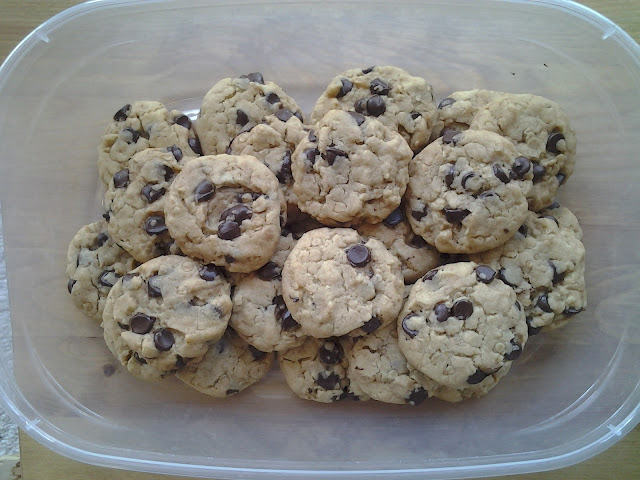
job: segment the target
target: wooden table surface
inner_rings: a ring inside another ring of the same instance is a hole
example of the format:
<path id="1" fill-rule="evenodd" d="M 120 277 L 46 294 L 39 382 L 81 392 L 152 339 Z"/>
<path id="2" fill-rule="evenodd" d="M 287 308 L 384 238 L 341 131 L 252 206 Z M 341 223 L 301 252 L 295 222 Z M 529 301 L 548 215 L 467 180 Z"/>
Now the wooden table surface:
<path id="1" fill-rule="evenodd" d="M 640 479 L 640 425 L 618 443 L 606 451 L 582 463 L 559 470 L 515 476 L 498 477 L 505 480 L 550 480 L 561 479 L 565 480 Z M 20 433 L 22 478 L 26 480 L 39 480 L 56 479 L 75 480 L 96 479 L 149 480 L 158 476 L 154 475 L 95 467 L 70 460 L 50 451 L 22 432 Z M 4 59 L 23 37 L 42 22 L 61 11 L 80 2 L 72 0 L 0 0 L 0 61 Z M 629 33 L 636 41 L 640 41 L 640 0 L 584 0 L 583 3 L 614 21 Z M 185 477 L 162 476 L 163 479 L 176 479 Z"/>

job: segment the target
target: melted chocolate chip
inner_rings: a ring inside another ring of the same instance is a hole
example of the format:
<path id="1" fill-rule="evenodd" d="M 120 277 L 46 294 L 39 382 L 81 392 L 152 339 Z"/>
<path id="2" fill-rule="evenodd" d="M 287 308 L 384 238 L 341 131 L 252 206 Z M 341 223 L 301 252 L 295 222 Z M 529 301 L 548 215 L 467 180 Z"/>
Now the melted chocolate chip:
<path id="1" fill-rule="evenodd" d="M 363 326 L 361 327 L 364 332 L 367 333 L 371 333 L 378 329 L 382 324 L 382 322 L 380 318 L 376 316 L 373 316 L 369 321 L 365 322 Z"/>
<path id="2" fill-rule="evenodd" d="M 527 237 L 528 233 L 528 228 L 525 223 L 518 229 L 518 231 L 522 236 Z"/>
<path id="3" fill-rule="evenodd" d="M 161 197 L 166 193 L 166 188 L 154 189 L 152 184 L 146 184 L 143 188 L 141 193 L 146 199 L 149 203 L 153 203 Z"/>
<path id="4" fill-rule="evenodd" d="M 557 147 L 558 142 L 565 139 L 564 135 L 560 133 L 556 132 L 555 133 L 551 133 L 548 137 L 546 145 L 546 151 L 552 154 L 556 155 L 561 153 Z"/>
<path id="5" fill-rule="evenodd" d="M 183 157 L 183 153 L 181 149 L 175 145 L 169 147 L 167 147 L 167 151 L 173 154 L 175 160 L 179 162 Z M 165 167 L 165 172 L 171 171 L 171 175 L 167 179 L 167 174 L 165 174 L 165 180 L 167 181 L 171 178 L 172 178 L 174 173 L 173 170 L 166 166 Z"/>
<path id="6" fill-rule="evenodd" d="M 427 215 L 428 215 L 429 211 L 428 206 L 423 206 L 425 207 L 421 210 L 412 210 L 411 212 L 411 216 L 417 221 L 419 221 Z"/>
<path id="7" fill-rule="evenodd" d="M 547 208 L 546 206 L 546 210 L 550 210 L 560 208 L 560 204 L 556 201 L 553 201 Z"/>
<path id="8" fill-rule="evenodd" d="M 264 80 L 263 75 L 259 72 L 253 72 L 246 75 L 242 75 L 238 78 L 247 78 L 252 82 L 258 83 L 260 84 L 264 84 Z"/>
<path id="9" fill-rule="evenodd" d="M 448 222 L 454 224 L 460 224 L 471 212 L 466 209 L 453 209 L 445 208 L 443 211 L 445 217 Z"/>
<path id="10" fill-rule="evenodd" d="M 455 103 L 456 101 L 455 99 L 448 97 L 447 97 L 440 102 L 437 108 L 440 109 L 447 107 Z"/>
<path id="11" fill-rule="evenodd" d="M 141 313 L 136 313 L 130 320 L 129 324 L 132 332 L 138 334 L 142 335 L 150 332 L 156 320 L 156 317 L 151 316 Z"/>
<path id="12" fill-rule="evenodd" d="M 275 104 L 281 101 L 278 95 L 274 93 L 269 93 L 266 97 L 266 101 L 270 104 Z"/>
<path id="13" fill-rule="evenodd" d="M 520 311 L 522 311 L 522 307 L 520 303 L 521 302 L 516 301 L 515 304 L 516 308 Z"/>
<path id="14" fill-rule="evenodd" d="M 318 140 L 317 136 L 315 135 L 314 130 L 310 130 L 308 134 L 308 140 L 313 143 L 316 143 Z"/>
<path id="15" fill-rule="evenodd" d="M 187 129 L 190 129 L 192 125 L 192 122 L 189 117 L 185 115 L 180 115 L 182 116 L 179 116 L 174 119 L 174 123 L 182 126 Z"/>
<path id="16" fill-rule="evenodd" d="M 282 160 L 280 169 L 276 175 L 277 179 L 278 179 L 279 183 L 284 184 L 288 183 L 292 179 L 291 162 L 291 151 L 287 150 L 284 155 Z"/>
<path id="17" fill-rule="evenodd" d="M 503 183 L 507 184 L 511 180 L 509 176 L 499 165 L 495 164 L 494 164 L 492 168 L 495 176 Z"/>
<path id="18" fill-rule="evenodd" d="M 401 208 L 398 208 L 393 211 L 383 220 L 383 224 L 389 228 L 393 228 L 399 224 L 404 220 L 404 215 Z"/>
<path id="19" fill-rule="evenodd" d="M 262 351 L 258 349 L 251 345 L 247 345 L 254 359 L 255 360 L 259 360 L 263 358 L 267 355 L 267 352 Z"/>
<path id="20" fill-rule="evenodd" d="M 436 316 L 437 321 L 439 322 L 443 322 L 447 320 L 451 315 L 451 310 L 443 303 L 438 303 L 434 308 L 434 312 Z"/>
<path id="21" fill-rule="evenodd" d="M 559 227 L 559 223 L 556 217 L 555 217 L 551 215 L 541 215 L 537 218 L 542 218 L 551 220 L 555 222 L 558 227 Z"/>
<path id="22" fill-rule="evenodd" d="M 322 372 L 318 376 L 315 383 L 322 388 L 326 390 L 334 390 L 339 387 L 339 383 L 340 377 L 335 373 L 326 374 Z"/>
<path id="23" fill-rule="evenodd" d="M 165 328 L 160 328 L 154 332 L 154 343 L 156 347 L 159 351 L 167 351 L 171 349 L 175 342 L 174 334 L 169 330 Z"/>
<path id="24" fill-rule="evenodd" d="M 549 260 L 549 264 L 552 269 L 553 273 L 553 277 L 552 279 L 553 285 L 555 285 L 563 281 L 566 275 L 566 272 L 559 273 L 556 268 L 555 264 Z"/>
<path id="25" fill-rule="evenodd" d="M 476 198 L 481 199 L 489 198 L 491 197 L 498 196 L 492 191 L 485 191 L 478 195 Z"/>
<path id="26" fill-rule="evenodd" d="M 533 167 L 533 183 L 537 183 L 538 182 L 542 179 L 545 174 L 545 169 L 542 165 L 538 164 L 534 164 Z"/>
<path id="27" fill-rule="evenodd" d="M 497 273 L 490 267 L 486 265 L 481 265 L 476 268 L 476 278 L 481 282 L 487 284 L 491 283 L 494 279 Z"/>
<path id="28" fill-rule="evenodd" d="M 105 232 L 100 232 L 96 237 L 90 250 L 95 250 L 101 247 L 106 243 L 109 238 L 108 234 L 104 233 Z"/>
<path id="29" fill-rule="evenodd" d="M 241 230 L 239 224 L 234 221 L 226 221 L 220 223 L 218 230 L 218 237 L 224 240 L 233 240 L 241 235 Z"/>
<path id="30" fill-rule="evenodd" d="M 348 112 L 351 116 L 356 122 L 358 126 L 361 126 L 365 121 L 365 117 L 361 113 L 354 111 L 350 111 Z"/>
<path id="31" fill-rule="evenodd" d="M 203 280 L 208 281 L 213 281 L 220 276 L 224 277 L 223 270 L 219 267 L 212 264 L 207 264 L 202 266 L 199 270 L 199 275 Z"/>
<path id="32" fill-rule="evenodd" d="M 446 128 L 442 133 L 442 142 L 445 144 L 452 144 L 455 146 L 457 142 L 454 139 L 460 132 L 456 130 Z"/>
<path id="33" fill-rule="evenodd" d="M 256 271 L 256 275 L 261 279 L 265 281 L 269 281 L 279 279 L 281 276 L 281 269 L 275 262 L 269 261 L 259 269 Z"/>
<path id="34" fill-rule="evenodd" d="M 74 285 L 76 284 L 76 280 L 72 279 L 69 279 L 67 287 L 68 289 L 68 291 L 71 295 Z"/>
<path id="35" fill-rule="evenodd" d="M 157 215 L 152 215 L 147 218 L 144 225 L 144 228 L 147 234 L 152 235 L 158 235 L 168 231 L 165 222 L 164 216 L 160 214 L 155 214 Z"/>
<path id="36" fill-rule="evenodd" d="M 102 216 L 106 221 L 107 222 L 111 221 L 110 220 L 110 214 L 111 213 L 107 212 L 103 214 L 102 215 Z"/>
<path id="37" fill-rule="evenodd" d="M 347 248 L 346 253 L 347 259 L 353 267 L 362 267 L 366 265 L 370 262 L 371 258 L 370 251 L 365 245 L 361 244 L 354 244 Z"/>
<path id="38" fill-rule="evenodd" d="M 422 116 L 419 112 L 414 111 L 410 113 L 412 120 L 416 120 L 418 118 Z"/>
<path id="39" fill-rule="evenodd" d="M 504 355 L 504 359 L 512 361 L 517 359 L 521 355 L 523 350 L 521 345 L 512 339 L 510 343 L 511 343 L 512 347 L 512 350 Z"/>
<path id="40" fill-rule="evenodd" d="M 140 364 L 147 364 L 147 362 L 144 358 L 140 357 L 138 353 L 136 352 L 134 352 L 133 356 L 136 361 Z"/>
<path id="41" fill-rule="evenodd" d="M 247 206 L 243 204 L 238 204 L 224 210 L 221 214 L 220 218 L 222 222 L 229 221 L 233 221 L 240 225 L 244 220 L 251 219 L 253 214 L 251 209 Z"/>
<path id="42" fill-rule="evenodd" d="M 113 177 L 114 187 L 117 188 L 125 188 L 129 183 L 129 171 L 128 169 L 124 169 L 115 173 Z"/>
<path id="43" fill-rule="evenodd" d="M 577 314 L 581 312 L 582 310 L 581 308 L 567 307 L 563 312 L 563 313 L 565 316 L 569 316 Z"/>
<path id="44" fill-rule="evenodd" d="M 147 281 L 147 286 L 148 296 L 151 298 L 161 298 L 162 294 L 159 283 L 159 275 L 155 275 L 150 277 Z"/>
<path id="45" fill-rule="evenodd" d="M 383 99 L 378 95 L 374 95 L 368 100 L 366 104 L 366 108 L 368 112 L 371 116 L 377 117 L 385 113 L 386 109 L 386 105 Z"/>
<path id="46" fill-rule="evenodd" d="M 285 108 L 281 108 L 275 113 L 275 117 L 282 121 L 283 122 L 287 122 L 293 115 L 293 114 L 290 110 Z"/>
<path id="47" fill-rule="evenodd" d="M 526 174 L 530 171 L 531 167 L 531 162 L 526 157 L 520 156 L 515 159 L 512 168 L 512 178 L 517 179 L 523 179 Z"/>
<path id="48" fill-rule="evenodd" d="M 319 150 L 316 148 L 309 148 L 303 152 L 307 160 L 308 161 L 313 165 L 315 164 L 316 160 L 316 156 L 319 155 Z"/>
<path id="49" fill-rule="evenodd" d="M 426 273 L 422 278 L 422 280 L 423 282 L 431 280 L 435 277 L 438 272 L 438 268 L 434 268 Z"/>
<path id="50" fill-rule="evenodd" d="M 447 186 L 447 187 L 451 187 L 452 184 L 455 178 L 455 166 L 451 165 L 447 171 L 446 175 L 445 176 L 445 182 Z"/>
<path id="51" fill-rule="evenodd" d="M 225 262 L 229 264 L 234 263 L 236 260 L 233 256 L 229 255 L 225 255 Z"/>
<path id="52" fill-rule="evenodd" d="M 342 347 L 338 341 L 326 340 L 318 350 L 318 356 L 321 361 L 322 362 L 327 365 L 331 365 L 339 363 L 344 357 L 344 352 Z"/>
<path id="53" fill-rule="evenodd" d="M 382 95 L 387 96 L 390 90 L 389 85 L 380 78 L 376 78 L 370 82 L 370 92 L 375 95 Z"/>
<path id="54" fill-rule="evenodd" d="M 341 79 L 342 86 L 336 96 L 336 98 L 341 98 L 343 97 L 352 90 L 353 86 L 352 82 L 347 79 Z"/>
<path id="55" fill-rule="evenodd" d="M 412 313 L 409 314 L 403 318 L 401 325 L 403 330 L 410 338 L 414 338 L 418 333 L 418 331 L 412 329 L 407 325 L 407 321 L 411 318 L 417 316 L 416 314 Z"/>
<path id="56" fill-rule="evenodd" d="M 476 372 L 468 377 L 467 382 L 468 384 L 473 385 L 477 384 L 483 381 L 486 377 L 491 375 L 480 370 L 477 370 Z"/>
<path id="57" fill-rule="evenodd" d="M 247 115 L 243 110 L 239 109 L 237 109 L 236 114 L 236 124 L 240 125 L 241 126 L 245 126 L 249 121 L 249 119 Z"/>
<path id="58" fill-rule="evenodd" d="M 287 308 L 283 313 L 281 317 L 281 322 L 283 330 L 287 331 L 295 329 L 300 327 L 300 324 L 294 319 L 292 315 Z"/>
<path id="59" fill-rule="evenodd" d="M 549 313 L 553 313 L 553 311 L 550 306 L 548 302 L 548 294 L 546 293 L 542 293 L 538 298 L 536 304 L 543 312 Z"/>
<path id="60" fill-rule="evenodd" d="M 516 289 L 517 285 L 510 282 L 506 279 L 506 272 L 505 268 L 501 268 L 498 273 L 498 275 L 499 279 L 509 286 Z"/>
<path id="61" fill-rule="evenodd" d="M 465 299 L 460 299 L 455 302 L 452 308 L 452 312 L 453 316 L 460 320 L 465 320 L 470 317 L 473 313 L 473 304 L 469 300 Z"/>
<path id="62" fill-rule="evenodd" d="M 131 110 L 131 106 L 130 104 L 126 104 L 114 114 L 113 119 L 115 121 L 125 121 L 128 116 Z"/>
<path id="63" fill-rule="evenodd" d="M 354 105 L 355 112 L 361 114 L 366 114 L 367 112 L 367 108 L 366 104 L 367 100 L 365 99 L 360 99 Z"/>
<path id="64" fill-rule="evenodd" d="M 376 67 L 377 66 L 372 66 L 362 70 L 363 75 L 364 74 L 367 74 L 373 71 Z"/>
<path id="65" fill-rule="evenodd" d="M 215 187 L 211 181 L 207 180 L 203 180 L 198 184 L 194 190 L 194 198 L 197 203 L 204 202 L 209 200 L 214 197 L 215 191 Z"/>
<path id="66" fill-rule="evenodd" d="M 126 142 L 130 144 L 133 143 L 137 143 L 140 137 L 140 132 L 139 132 L 135 130 L 130 127 L 127 127 L 122 130 L 122 132 L 126 132 L 130 134 L 131 138 L 131 140 Z"/>
<path id="67" fill-rule="evenodd" d="M 123 324 L 119 322 L 117 322 L 120 328 L 124 330 L 128 330 L 127 331 L 131 328 L 127 325 Z"/>
<path id="68" fill-rule="evenodd" d="M 113 287 L 114 283 L 112 280 L 115 277 L 117 280 L 117 276 L 114 271 L 108 270 L 106 270 L 101 273 L 98 280 L 101 285 L 109 288 Z M 111 277 L 113 278 L 108 278 Z"/>
<path id="69" fill-rule="evenodd" d="M 530 337 L 535 335 L 539 333 L 542 328 L 543 327 L 535 327 L 531 325 L 532 321 L 532 317 L 526 317 L 526 321 L 528 329 L 528 336 Z"/>
<path id="70" fill-rule="evenodd" d="M 561 173 L 558 173 L 556 176 L 557 182 L 558 180 L 559 185 L 564 185 L 564 184 L 566 181 L 566 175 Z"/>
<path id="71" fill-rule="evenodd" d="M 194 138 L 189 138 L 188 140 L 188 144 L 192 151 L 198 155 L 202 155 L 203 154 L 200 142 L 198 138 Z"/>
<path id="72" fill-rule="evenodd" d="M 348 159 L 348 154 L 343 151 L 331 146 L 326 149 L 324 157 L 329 165 L 332 166 L 335 162 L 336 158 L 343 157 Z"/>
<path id="73" fill-rule="evenodd" d="M 406 399 L 406 403 L 415 406 L 419 405 L 423 402 L 428 398 L 428 392 L 422 387 L 417 387 L 412 391 Z"/>
<path id="74" fill-rule="evenodd" d="M 466 185 L 469 180 L 474 177 L 475 177 L 475 173 L 473 172 L 469 172 L 465 174 L 464 174 L 461 180 L 461 186 L 465 189 L 466 189 Z"/>

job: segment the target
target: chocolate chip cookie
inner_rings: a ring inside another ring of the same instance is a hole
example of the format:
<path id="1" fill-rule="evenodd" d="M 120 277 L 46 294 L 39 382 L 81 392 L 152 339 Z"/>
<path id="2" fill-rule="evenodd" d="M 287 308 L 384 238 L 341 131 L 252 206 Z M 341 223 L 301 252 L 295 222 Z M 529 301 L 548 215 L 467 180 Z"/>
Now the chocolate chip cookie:
<path id="1" fill-rule="evenodd" d="M 426 243 L 424 239 L 412 231 L 401 206 L 389 214 L 382 222 L 375 224 L 362 224 L 354 228 L 365 238 L 371 237 L 381 241 L 391 253 L 395 255 L 401 262 L 402 274 L 406 284 L 414 282 L 428 271 L 441 263 L 440 254 L 436 249 Z"/>
<path id="2" fill-rule="evenodd" d="M 209 347 L 209 343 L 221 338 L 227 326 L 231 311 L 230 286 L 221 269 L 211 265 L 202 265 L 189 258 L 171 255 L 152 259 L 118 280 L 109 293 L 103 315 L 104 338 L 113 355 L 135 376 L 150 380 L 158 379 L 183 368 L 191 362 L 201 360 Z"/>
<path id="3" fill-rule="evenodd" d="M 468 91 L 460 91 L 454 92 L 445 98 L 438 104 L 437 111 L 437 117 L 432 136 L 433 139 L 442 136 L 445 130 L 450 130 L 463 131 L 468 129 L 478 111 L 491 102 L 506 94 L 503 92 L 480 89 L 476 89 Z"/>
<path id="4" fill-rule="evenodd" d="M 66 273 L 69 279 L 67 287 L 74 303 L 90 317 L 100 322 L 108 293 L 117 280 L 136 266 L 135 259 L 115 243 L 108 233 L 106 221 L 102 220 L 82 227 L 73 238 L 68 248 Z"/>
<path id="5" fill-rule="evenodd" d="M 510 141 L 493 132 L 468 130 L 459 133 L 450 129 L 444 136 L 433 142 L 411 160 L 409 167 L 410 178 L 406 195 L 406 213 L 413 230 L 443 253 L 469 253 L 487 250 L 502 244 L 515 233 L 522 223 L 528 211 L 526 195 L 531 187 L 533 175 L 532 163 L 525 157 L 520 156 Z"/>
<path id="6" fill-rule="evenodd" d="M 537 333 L 542 329 L 547 330 L 563 325 L 576 314 L 586 308 L 587 302 L 584 276 L 585 266 L 585 249 L 581 241 L 582 233 L 576 217 L 567 208 L 554 204 L 551 208 L 535 213 L 530 211 L 525 221 L 516 234 L 504 245 L 492 250 L 471 257 L 474 261 L 487 264 L 496 271 L 499 278 L 514 289 L 526 315 L 530 335 Z"/>
<path id="7" fill-rule="evenodd" d="M 412 153 L 406 142 L 398 133 L 391 130 L 375 119 L 358 113 L 335 110 L 327 113 L 314 128 L 314 132 L 301 141 L 292 156 L 292 172 L 294 180 L 294 191 L 297 197 L 299 208 L 324 224 L 348 226 L 352 223 L 363 222 L 377 223 L 383 220 L 399 205 L 407 183 L 407 166 Z"/>
<path id="8" fill-rule="evenodd" d="M 316 103 L 311 116 L 311 123 L 319 122 L 330 110 L 354 111 L 369 117 L 374 117 L 391 129 L 400 133 L 414 151 L 418 151 L 428 143 L 436 116 L 436 107 L 433 100 L 432 88 L 423 78 L 412 76 L 400 68 L 389 66 L 376 66 L 364 69 L 350 69 L 333 78 L 325 91 Z"/>
<path id="9" fill-rule="evenodd" d="M 278 353 L 280 368 L 288 385 L 295 394 L 304 399 L 325 403 L 329 403 L 349 398 L 357 400 L 368 400 L 368 396 L 355 384 L 348 378 L 348 360 L 347 356 L 352 344 L 352 340 L 348 338 L 335 338 L 318 339 L 308 336 L 302 345 Z"/>
<path id="10" fill-rule="evenodd" d="M 136 154 L 129 162 L 128 168 L 118 171 L 110 181 L 103 203 L 108 224 L 108 230 L 114 241 L 141 263 L 161 255 L 181 253 L 168 231 L 165 221 L 164 212 L 167 191 L 186 160 L 174 148 L 164 149 L 159 148 L 145 150 Z"/>
<path id="11" fill-rule="evenodd" d="M 411 365 L 439 384 L 457 389 L 461 389 L 484 382 L 487 377 L 509 364 L 521 354 L 527 340 L 527 327 L 523 307 L 517 301 L 515 293 L 510 287 L 497 278 L 497 272 L 488 266 L 469 262 L 460 262 L 439 267 L 427 273 L 421 281 L 416 282 L 398 318 L 398 339 L 401 350 Z"/>
<path id="12" fill-rule="evenodd" d="M 365 239 L 354 230 L 342 228 L 322 228 L 305 233 L 288 256 L 282 272 L 284 299 L 287 308 L 302 328 L 302 333 L 319 338 L 343 335 L 349 333 L 355 336 L 370 333 L 382 326 L 394 321 L 401 306 L 404 287 L 399 260 L 385 249 L 385 245 L 373 238 Z"/>
<path id="13" fill-rule="evenodd" d="M 196 125 L 196 131 L 200 139 L 203 151 L 206 155 L 225 154 L 233 138 L 242 132 L 249 130 L 261 122 L 266 117 L 272 114 L 285 121 L 293 115 L 303 120 L 302 111 L 295 101 L 273 82 L 265 81 L 262 75 L 258 71 L 235 78 L 227 78 L 220 81 L 211 88 L 204 98 Z"/>
<path id="14" fill-rule="evenodd" d="M 135 154 L 148 148 L 163 148 L 174 147 L 186 157 L 193 157 L 202 154 L 199 142 L 194 130 L 192 122 L 189 117 L 179 111 L 174 110 L 169 112 L 162 103 L 154 101 L 139 101 L 125 105 L 116 112 L 104 135 L 98 148 L 98 172 L 103 183 L 107 188 L 112 177 L 115 173 L 128 168 L 129 161 Z"/>
<path id="15" fill-rule="evenodd" d="M 576 148 L 576 137 L 565 112 L 557 103 L 543 97 L 526 94 L 509 94 L 489 103 L 477 113 L 470 125 L 472 129 L 493 131 L 510 139 L 520 154 L 532 163 L 533 185 L 527 196 L 529 208 L 535 211 L 541 210 L 551 204 L 559 187 L 564 184 L 574 171 Z"/>
<path id="16" fill-rule="evenodd" d="M 281 229 L 286 219 L 286 204 L 276 176 L 263 164 L 253 156 L 233 156 L 224 154 L 215 156 L 206 156 L 191 160 L 176 177 L 168 193 L 165 208 L 166 224 L 171 235 L 187 255 L 227 268 L 230 272 L 250 272 L 263 266 L 275 252 Z"/>
<path id="17" fill-rule="evenodd" d="M 291 233 L 280 237 L 275 253 L 267 263 L 257 271 L 245 274 L 236 274 L 234 279 L 233 306 L 233 312 L 229 323 L 245 341 L 262 351 L 268 352 L 287 349 L 300 345 L 304 340 L 299 323 L 295 319 L 286 307 L 283 296 L 281 279 L 282 271 L 285 261 L 296 242 Z"/>
<path id="18" fill-rule="evenodd" d="M 177 378 L 194 389 L 212 397 L 223 398 L 236 394 L 254 384 L 264 377 L 269 371 L 274 360 L 274 355 L 258 350 L 241 339 L 233 329 L 228 328 L 222 338 L 211 345 L 202 359 L 198 363 L 193 362 L 176 372 Z"/>

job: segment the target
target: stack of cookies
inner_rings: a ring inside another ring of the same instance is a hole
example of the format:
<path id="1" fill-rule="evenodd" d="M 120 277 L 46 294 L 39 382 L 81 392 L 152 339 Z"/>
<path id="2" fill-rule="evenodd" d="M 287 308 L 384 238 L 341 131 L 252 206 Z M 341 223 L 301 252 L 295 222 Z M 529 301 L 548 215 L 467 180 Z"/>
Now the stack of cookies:
<path id="1" fill-rule="evenodd" d="M 394 66 L 347 70 L 330 81 L 305 124 L 301 108 L 279 86 L 256 73 L 219 81 L 205 96 L 197 121 L 158 102 L 136 102 L 117 110 L 99 146 L 98 171 L 106 189 L 103 220 L 81 228 L 68 250 L 68 289 L 76 305 L 102 325 L 107 347 L 130 373 L 144 379 L 160 379 L 173 375 L 197 390 L 217 398 L 235 394 L 260 380 L 270 369 L 276 355 L 287 385 L 301 398 L 327 403 L 347 398 L 416 405 L 433 396 L 451 403 L 484 395 L 504 377 L 524 349 L 529 336 L 561 326 L 586 306 L 582 233 L 576 217 L 553 199 L 574 171 L 576 140 L 566 115 L 556 103 L 538 96 L 478 90 L 453 93 L 436 105 L 430 84 Z"/>

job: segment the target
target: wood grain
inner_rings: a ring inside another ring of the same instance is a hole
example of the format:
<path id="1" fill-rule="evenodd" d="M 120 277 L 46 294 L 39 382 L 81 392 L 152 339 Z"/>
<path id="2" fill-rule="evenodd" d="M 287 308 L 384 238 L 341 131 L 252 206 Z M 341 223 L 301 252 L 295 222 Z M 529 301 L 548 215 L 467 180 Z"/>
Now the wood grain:
<path id="1" fill-rule="evenodd" d="M 637 428 L 618 443 L 606 451 L 577 465 L 554 471 L 515 476 L 499 477 L 506 480 L 555 480 L 562 479 L 599 480 L 604 478 L 627 479 L 640 478 L 640 458 L 637 454 L 640 449 L 640 428 Z M 88 478 L 100 480 L 118 479 L 127 480 L 150 480 L 158 477 L 154 475 L 95 467 L 70 460 L 51 451 L 36 442 L 22 431 L 20 435 L 21 449 L 22 476 L 23 480 L 44 480 L 48 479 L 83 480 Z M 59 12 L 80 2 L 73 0 L 0 0 L 0 60 L 4 59 L 19 42 L 32 30 L 44 21 Z M 640 39 L 640 0 L 585 0 L 581 2 L 614 21 L 635 39 Z M 185 477 L 164 476 L 169 480 Z"/>

